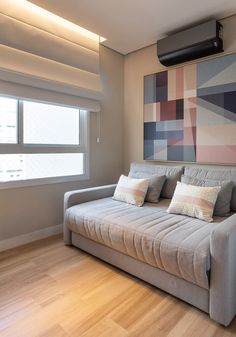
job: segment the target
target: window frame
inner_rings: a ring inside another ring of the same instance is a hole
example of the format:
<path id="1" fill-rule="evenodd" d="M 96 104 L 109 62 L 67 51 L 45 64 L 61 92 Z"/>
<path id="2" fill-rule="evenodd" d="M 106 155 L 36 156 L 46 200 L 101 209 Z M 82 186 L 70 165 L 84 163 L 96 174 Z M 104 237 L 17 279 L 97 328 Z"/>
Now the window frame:
<path id="1" fill-rule="evenodd" d="M 89 112 L 74 105 L 66 105 L 45 101 L 40 100 L 26 99 L 18 97 L 4 95 L 0 95 L 2 97 L 17 99 L 17 139 L 18 143 L 0 143 L 0 154 L 22 154 L 65 153 L 83 153 L 84 157 L 83 168 L 84 174 L 78 175 L 61 176 L 55 177 L 32 179 L 17 180 L 4 182 L 0 180 L 0 190 L 3 189 L 23 187 L 59 183 L 74 181 L 89 180 L 89 129 L 90 119 Z M 62 145 L 54 144 L 56 145 L 46 144 L 23 144 L 23 102 L 25 101 L 34 102 L 65 107 L 74 108 L 79 109 L 79 145 Z"/>

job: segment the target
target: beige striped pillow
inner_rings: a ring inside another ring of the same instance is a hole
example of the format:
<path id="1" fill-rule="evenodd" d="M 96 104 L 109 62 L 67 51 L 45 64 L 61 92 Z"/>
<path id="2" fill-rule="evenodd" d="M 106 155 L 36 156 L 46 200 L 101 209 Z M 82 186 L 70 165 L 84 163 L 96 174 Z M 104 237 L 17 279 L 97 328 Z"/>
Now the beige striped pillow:
<path id="1" fill-rule="evenodd" d="M 126 176 L 122 175 L 121 175 L 114 193 L 113 199 L 120 201 L 121 201 L 132 204 L 136 206 L 142 206 L 144 202 L 148 187 L 149 181 L 148 179 L 140 179 L 130 178 Z"/>
<path id="2" fill-rule="evenodd" d="M 181 214 L 190 216 L 195 217 L 208 222 L 212 222 L 213 218 L 212 217 L 216 200 L 219 192 L 221 188 L 220 186 L 212 187 L 208 187 L 196 186 L 178 182 L 170 205 L 166 212 L 170 213 Z"/>

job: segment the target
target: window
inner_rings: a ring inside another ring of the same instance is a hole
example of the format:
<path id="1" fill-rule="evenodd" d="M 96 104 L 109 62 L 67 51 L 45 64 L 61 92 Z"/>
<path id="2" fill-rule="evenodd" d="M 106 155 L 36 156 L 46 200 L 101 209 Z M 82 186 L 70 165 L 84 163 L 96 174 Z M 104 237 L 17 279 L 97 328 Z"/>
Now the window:
<path id="1" fill-rule="evenodd" d="M 46 144 L 55 145 L 79 145 L 79 109 L 51 105 L 47 104 L 43 104 L 35 102 L 23 102 L 23 123 L 24 135 L 23 140 L 25 144 L 41 144 L 48 145 Z"/>
<path id="2" fill-rule="evenodd" d="M 17 143 L 17 100 L 8 98 L 0 97 L 0 143 Z"/>
<path id="3" fill-rule="evenodd" d="M 39 102 L 20 100 L 14 98 L 0 97 L 0 187 L 45 183 L 82 179 L 88 178 L 87 173 L 88 162 L 87 143 L 87 112 L 74 107 L 67 107 Z"/>

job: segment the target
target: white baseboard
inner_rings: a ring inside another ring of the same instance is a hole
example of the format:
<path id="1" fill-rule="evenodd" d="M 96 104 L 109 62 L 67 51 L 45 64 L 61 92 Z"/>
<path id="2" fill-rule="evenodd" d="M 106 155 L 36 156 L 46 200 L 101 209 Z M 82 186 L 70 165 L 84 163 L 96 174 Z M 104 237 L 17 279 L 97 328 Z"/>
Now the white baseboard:
<path id="1" fill-rule="evenodd" d="M 0 241 L 0 252 L 9 249 L 17 247 L 31 242 L 35 241 L 52 236 L 57 234 L 62 233 L 62 224 L 59 224 L 59 225 L 48 227 L 41 230 L 36 231 L 22 235 L 14 237 L 4 240 Z"/>

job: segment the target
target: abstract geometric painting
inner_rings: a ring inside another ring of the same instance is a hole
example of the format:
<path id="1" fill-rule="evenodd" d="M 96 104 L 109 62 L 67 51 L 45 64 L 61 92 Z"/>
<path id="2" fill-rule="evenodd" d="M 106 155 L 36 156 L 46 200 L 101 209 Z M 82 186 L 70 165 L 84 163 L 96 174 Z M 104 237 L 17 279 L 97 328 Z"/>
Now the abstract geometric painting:
<path id="1" fill-rule="evenodd" d="M 148 75 L 144 77 L 144 160 L 161 160 L 229 164 L 236 164 L 236 55 L 234 54 L 202 62 L 164 71 L 154 74 Z"/>

